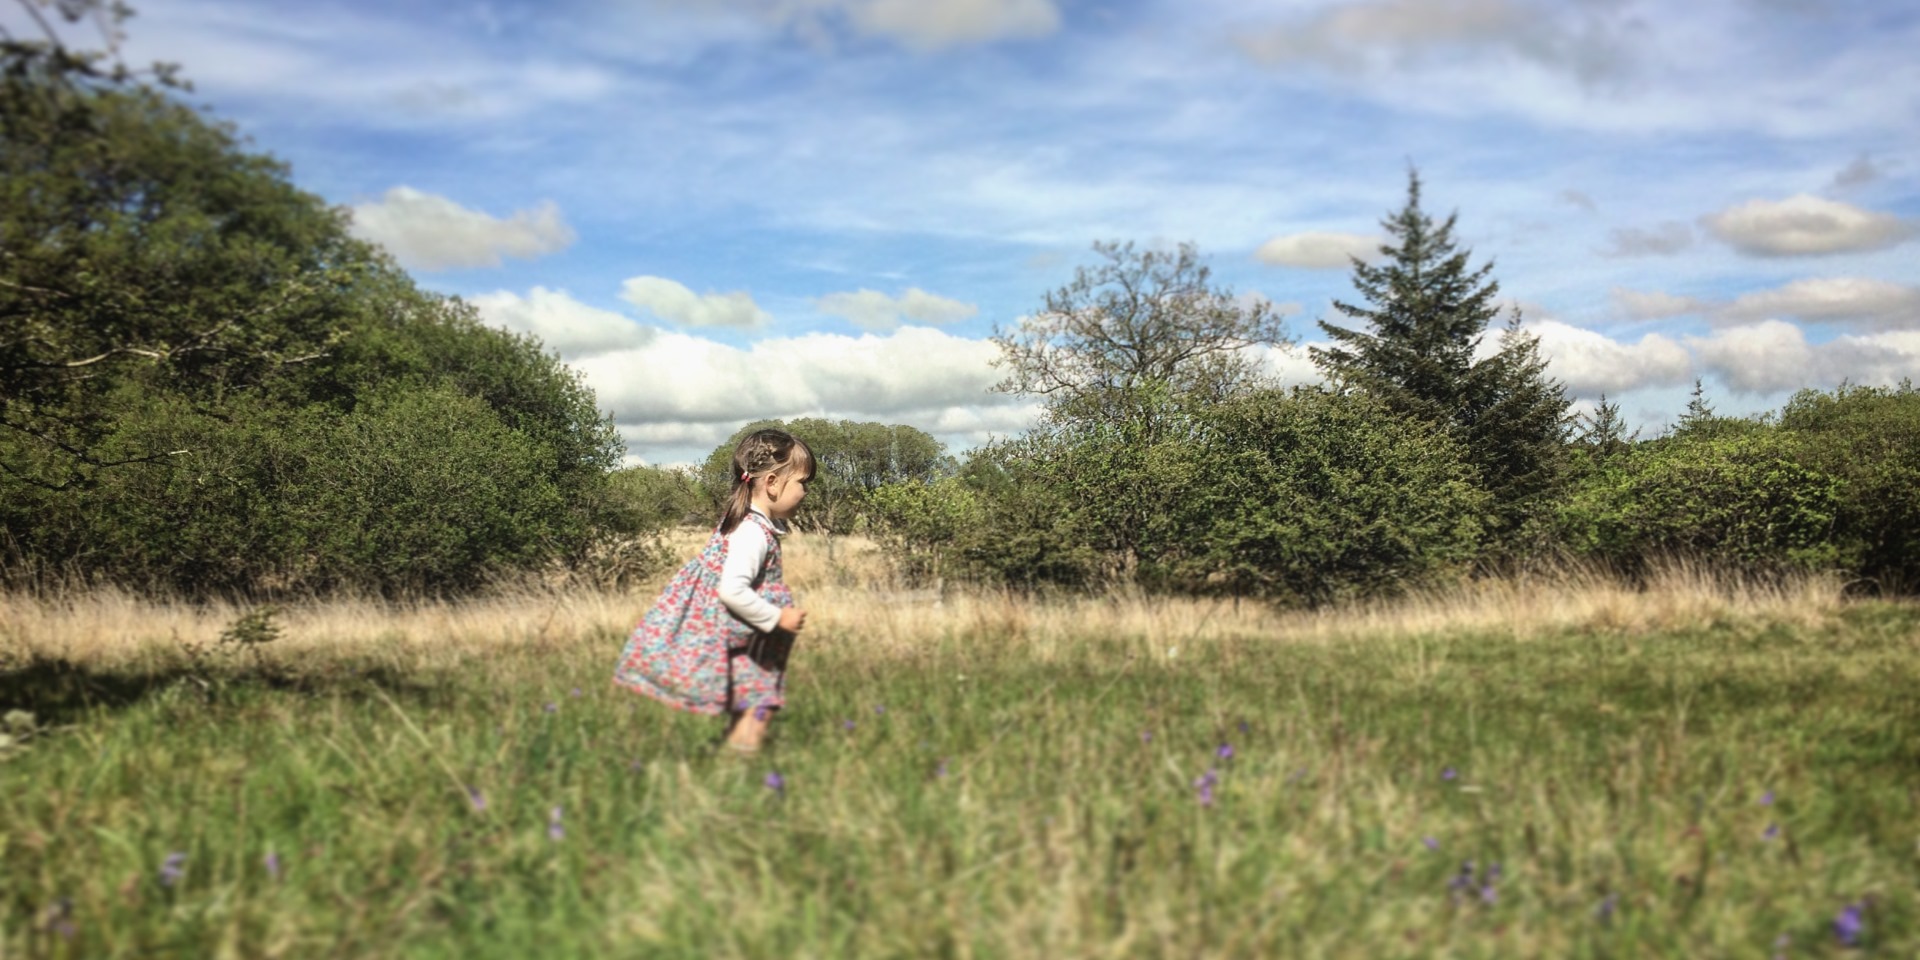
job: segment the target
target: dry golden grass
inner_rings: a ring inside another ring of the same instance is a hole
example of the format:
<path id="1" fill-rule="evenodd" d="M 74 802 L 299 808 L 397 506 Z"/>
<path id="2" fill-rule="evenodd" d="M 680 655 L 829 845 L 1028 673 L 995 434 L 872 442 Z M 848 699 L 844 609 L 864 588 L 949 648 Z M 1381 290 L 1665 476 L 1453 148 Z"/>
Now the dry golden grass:
<path id="1" fill-rule="evenodd" d="M 1647 633 L 1751 617 L 1815 627 L 1831 618 L 1842 605 L 1841 584 L 1828 576 L 1764 582 L 1731 577 L 1677 563 L 1639 587 L 1591 571 L 1565 570 L 1519 579 L 1466 581 L 1392 600 L 1307 611 L 1280 611 L 1252 601 L 1154 596 L 1134 591 L 1045 598 L 955 587 L 940 592 L 902 589 L 872 542 L 799 534 L 786 547 L 787 578 L 810 613 L 809 639 L 881 658 L 911 653 L 937 637 L 1011 645 L 1043 660 L 1078 647 L 1082 637 L 1105 637 L 1140 653 L 1165 657 L 1238 642 L 1331 644 L 1388 638 L 1496 634 L 1521 639 L 1570 630 Z M 565 646 L 622 635 L 633 625 L 669 573 L 626 593 L 556 588 L 507 589 L 455 602 L 396 602 L 338 599 L 284 605 L 277 619 L 283 635 L 268 651 L 272 659 L 350 656 L 403 668 L 444 666 L 504 646 Z M 0 662 L 54 658 L 101 667 L 155 665 L 180 658 L 194 645 L 211 646 L 246 609 L 231 603 L 158 601 L 110 589 L 61 596 L 0 595 Z M 692 556 L 706 534 L 677 532 L 670 545 L 676 555 Z"/>

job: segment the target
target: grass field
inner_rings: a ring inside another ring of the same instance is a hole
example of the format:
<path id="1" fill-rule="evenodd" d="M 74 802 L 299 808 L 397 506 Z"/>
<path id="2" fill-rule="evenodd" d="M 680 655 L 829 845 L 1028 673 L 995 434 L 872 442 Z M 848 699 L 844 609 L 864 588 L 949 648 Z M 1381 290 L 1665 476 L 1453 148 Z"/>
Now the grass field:
<path id="1" fill-rule="evenodd" d="M 1251 605 L 1124 596 L 1043 601 L 957 594 L 934 606 L 862 587 L 857 544 L 838 544 L 833 562 L 804 538 L 789 546 L 789 578 L 813 613 L 769 751 L 751 760 L 715 757 L 716 722 L 667 712 L 607 685 L 625 630 L 652 595 L 534 593 L 452 605 L 319 604 L 290 608 L 258 658 L 216 642 L 243 610 L 145 602 L 113 594 L 0 600 L 0 709 L 27 710 L 0 762 L 0 957 L 212 956 L 1033 957 L 1916 956 L 1920 940 L 1920 608 L 1843 600 L 1828 582 L 1747 589 L 1679 571 L 1643 591 L 1582 577 L 1470 586 L 1374 608 L 1282 615 Z"/>

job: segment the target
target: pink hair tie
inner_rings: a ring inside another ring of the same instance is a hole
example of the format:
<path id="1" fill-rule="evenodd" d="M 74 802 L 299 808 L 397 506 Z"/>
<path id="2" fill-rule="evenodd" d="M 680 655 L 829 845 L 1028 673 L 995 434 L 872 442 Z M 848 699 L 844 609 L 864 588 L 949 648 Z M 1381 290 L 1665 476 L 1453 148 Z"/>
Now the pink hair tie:
<path id="1" fill-rule="evenodd" d="M 750 472 L 743 471 L 740 478 L 741 482 L 750 482 L 751 477 Z"/>

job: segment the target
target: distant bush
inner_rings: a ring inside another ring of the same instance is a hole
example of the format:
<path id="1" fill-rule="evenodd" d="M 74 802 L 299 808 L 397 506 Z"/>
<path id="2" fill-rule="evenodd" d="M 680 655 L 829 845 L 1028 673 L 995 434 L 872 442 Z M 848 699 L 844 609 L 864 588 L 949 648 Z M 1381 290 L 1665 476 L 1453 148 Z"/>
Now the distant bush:
<path id="1" fill-rule="evenodd" d="M 1680 435 L 1637 446 L 1585 474 L 1561 504 L 1557 519 L 1561 541 L 1574 555 L 1598 559 L 1632 574 L 1658 559 L 1681 556 L 1749 570 L 1831 568 L 1847 563 L 1846 548 L 1835 535 L 1844 496 L 1841 479 L 1809 462 L 1807 444 L 1787 433 L 1750 425 L 1742 429 Z"/>
<path id="2" fill-rule="evenodd" d="M 1801 462 L 1840 482 L 1833 538 L 1850 561 L 1852 572 L 1885 592 L 1920 593 L 1920 391 L 1907 381 L 1896 388 L 1843 387 L 1829 392 L 1803 390 L 1786 405 L 1779 417 L 1779 429 L 1796 440 Z"/>

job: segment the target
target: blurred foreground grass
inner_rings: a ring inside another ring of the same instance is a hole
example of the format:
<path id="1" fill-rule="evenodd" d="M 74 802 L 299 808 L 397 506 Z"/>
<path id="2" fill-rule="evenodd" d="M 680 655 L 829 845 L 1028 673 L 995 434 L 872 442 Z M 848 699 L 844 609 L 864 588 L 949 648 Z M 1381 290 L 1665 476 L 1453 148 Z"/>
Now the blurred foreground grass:
<path id="1" fill-rule="evenodd" d="M 148 608 L 128 599 L 11 600 L 0 626 L 0 706 L 36 714 L 0 763 L 0 956 L 1335 957 L 1452 956 L 1916 956 L 1920 940 L 1920 609 L 1839 601 L 1830 589 L 1737 592 L 1698 583 L 1646 591 L 1562 584 L 1291 618 L 1226 603 L 1119 598 L 1050 602 L 978 597 L 910 607 L 830 585 L 822 576 L 773 746 L 752 761 L 713 756 L 718 727 L 608 688 L 608 669 L 643 598 L 526 598 L 516 605 L 292 611 L 262 657 L 188 653 L 234 612 Z"/>

